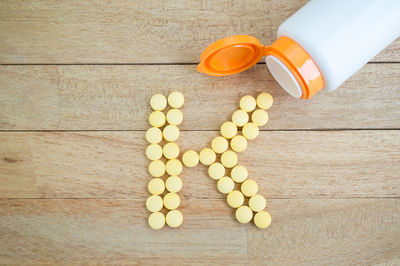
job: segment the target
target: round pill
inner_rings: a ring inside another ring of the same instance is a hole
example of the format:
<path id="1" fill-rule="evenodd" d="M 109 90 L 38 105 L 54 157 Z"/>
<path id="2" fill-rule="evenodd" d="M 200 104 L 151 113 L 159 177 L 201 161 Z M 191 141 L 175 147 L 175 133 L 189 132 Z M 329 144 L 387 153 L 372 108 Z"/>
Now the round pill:
<path id="1" fill-rule="evenodd" d="M 180 132 L 178 128 L 174 125 L 167 125 L 163 130 L 163 136 L 165 140 L 170 141 L 175 141 L 179 138 Z"/>
<path id="2" fill-rule="evenodd" d="M 271 95 L 268 93 L 262 93 L 257 96 L 257 106 L 262 109 L 266 110 L 270 108 L 271 107 L 273 103 L 273 99 Z"/>
<path id="3" fill-rule="evenodd" d="M 238 162 L 238 158 L 235 152 L 228 150 L 229 151 L 225 151 L 221 156 L 221 162 L 226 168 L 230 168 L 234 167 L 237 163 Z"/>
<path id="4" fill-rule="evenodd" d="M 160 111 L 154 111 L 150 114 L 149 119 L 149 123 L 154 127 L 162 127 L 165 123 L 166 119 L 164 113 Z"/>
<path id="5" fill-rule="evenodd" d="M 162 131 L 158 128 L 154 127 L 150 127 L 146 132 L 145 137 L 148 142 L 152 144 L 161 142 L 162 138 Z"/>
<path id="6" fill-rule="evenodd" d="M 249 140 L 251 140 L 257 137 L 259 133 L 259 129 L 257 125 L 254 123 L 247 123 L 243 126 L 242 130 L 242 134 Z"/>
<path id="7" fill-rule="evenodd" d="M 248 175 L 248 171 L 247 170 L 244 166 L 240 165 L 238 165 L 234 167 L 231 172 L 231 176 L 234 181 L 238 183 L 242 183 L 243 181 L 247 179 Z"/>
<path id="8" fill-rule="evenodd" d="M 242 110 L 248 112 L 250 112 L 254 110 L 256 106 L 256 99 L 253 97 L 249 95 L 244 95 L 240 100 L 239 105 Z"/>
<path id="9" fill-rule="evenodd" d="M 170 175 L 177 175 L 181 174 L 182 170 L 183 167 L 181 162 L 177 159 L 170 159 L 172 160 L 168 160 L 165 166 L 166 170 L 166 172 Z"/>
<path id="10" fill-rule="evenodd" d="M 224 194 L 228 194 L 230 192 L 234 189 L 234 184 L 233 180 L 229 177 L 225 177 L 227 176 L 220 178 L 217 183 L 217 187 L 218 191 L 219 191 Z"/>
<path id="11" fill-rule="evenodd" d="M 177 91 L 173 91 L 175 92 L 171 92 L 168 97 L 168 101 L 169 105 L 173 108 L 179 108 L 183 106 L 184 104 L 184 98 L 183 94 Z"/>
<path id="12" fill-rule="evenodd" d="M 218 136 L 212 140 L 211 146 L 213 150 L 217 153 L 222 153 L 227 150 L 228 146 L 228 142 L 224 137 Z"/>
<path id="13" fill-rule="evenodd" d="M 241 223 L 246 223 L 250 222 L 253 216 L 253 213 L 251 209 L 247 206 L 241 206 L 236 210 L 235 215 L 236 219 Z"/>
<path id="14" fill-rule="evenodd" d="M 241 135 L 237 135 L 231 139 L 230 144 L 231 147 L 233 151 L 238 152 L 243 152 L 247 147 L 247 139 Z"/>
<path id="15" fill-rule="evenodd" d="M 154 177 L 160 177 L 164 175 L 165 173 L 166 167 L 164 163 L 162 161 L 158 160 L 153 160 L 155 161 L 150 162 L 148 169 L 149 169 L 149 173 Z"/>
<path id="16" fill-rule="evenodd" d="M 253 196 L 249 199 L 249 205 L 250 207 L 254 212 L 258 212 L 264 209 L 265 209 L 266 205 L 266 201 L 264 197 L 262 195 L 258 194 L 257 194 Z"/>
<path id="17" fill-rule="evenodd" d="M 208 169 L 208 173 L 211 178 L 215 180 L 217 180 L 221 178 L 225 175 L 225 170 L 224 166 L 220 163 L 214 163 L 210 165 Z"/>
<path id="18" fill-rule="evenodd" d="M 182 157 L 182 160 L 185 166 L 190 167 L 194 167 L 198 164 L 199 160 L 199 155 L 193 150 L 189 150 L 185 152 Z"/>
<path id="19" fill-rule="evenodd" d="M 165 195 L 163 201 L 164 205 L 167 209 L 172 210 L 178 208 L 180 204 L 180 198 L 176 193 L 170 192 Z"/>
<path id="20" fill-rule="evenodd" d="M 160 145 L 156 144 L 150 144 L 146 149 L 146 157 L 151 160 L 157 160 L 161 158 L 162 156 L 162 149 Z"/>
<path id="21" fill-rule="evenodd" d="M 163 153 L 165 157 L 165 158 L 169 159 L 173 159 L 177 158 L 180 152 L 179 146 L 175 143 L 172 142 L 165 144 L 163 148 Z"/>
<path id="22" fill-rule="evenodd" d="M 170 176 L 166 181 L 166 187 L 169 192 L 179 192 L 182 188 L 182 179 L 177 176 Z"/>
<path id="23" fill-rule="evenodd" d="M 165 96 L 161 94 L 156 94 L 151 97 L 150 104 L 153 110 L 161 111 L 165 109 L 167 105 L 167 100 Z"/>
<path id="24" fill-rule="evenodd" d="M 204 165 L 210 165 L 215 162 L 216 158 L 216 154 L 215 153 L 212 149 L 208 148 L 204 148 L 200 151 L 199 156 L 199 158 L 200 162 Z"/>
<path id="25" fill-rule="evenodd" d="M 227 202 L 229 206 L 233 208 L 237 208 L 241 206 L 242 205 L 244 201 L 244 197 L 242 193 L 241 192 L 237 190 L 234 190 L 230 192 L 227 197 Z"/>
<path id="26" fill-rule="evenodd" d="M 269 213 L 265 211 L 261 211 L 257 213 L 256 213 L 254 217 L 254 222 L 257 227 L 261 229 L 264 229 L 270 226 L 271 222 L 271 217 Z"/>
<path id="27" fill-rule="evenodd" d="M 178 109 L 172 109 L 168 111 L 166 115 L 167 122 L 172 125 L 177 125 L 181 124 L 183 120 L 183 116 L 182 112 Z"/>
<path id="28" fill-rule="evenodd" d="M 163 180 L 160 178 L 152 178 L 148 184 L 148 190 L 151 194 L 155 195 L 159 195 L 163 193 L 165 189 L 165 185 Z"/>
<path id="29" fill-rule="evenodd" d="M 160 212 L 155 212 L 151 214 L 148 219 L 148 223 L 151 228 L 157 230 L 162 228 L 165 224 L 165 219 L 164 214 L 163 214 Z"/>
<path id="30" fill-rule="evenodd" d="M 230 139 L 236 135 L 237 133 L 237 125 L 236 127 L 235 123 L 231 122 L 227 121 L 229 122 L 224 122 L 221 127 L 220 130 L 222 136 L 228 139 Z"/>
<path id="31" fill-rule="evenodd" d="M 166 216 L 166 221 L 167 225 L 173 228 L 179 227 L 182 223 L 183 221 L 183 217 L 182 213 L 178 210 L 172 210 L 168 212 Z"/>
<path id="32" fill-rule="evenodd" d="M 256 195 L 258 191 L 258 185 L 254 180 L 248 179 L 241 184 L 241 190 L 243 194 L 247 197 L 250 197 Z"/>
<path id="33" fill-rule="evenodd" d="M 252 122 L 256 124 L 258 126 L 264 126 L 268 121 L 268 114 L 265 110 L 259 109 L 258 109 L 252 113 Z"/>
<path id="34" fill-rule="evenodd" d="M 151 212 L 157 212 L 161 210 L 163 206 L 163 201 L 161 197 L 157 195 L 153 195 L 149 197 L 148 197 L 146 201 L 146 208 Z"/>
<path id="35" fill-rule="evenodd" d="M 237 125 L 235 126 L 241 127 L 248 122 L 249 118 L 249 117 L 248 113 L 242 110 L 237 110 L 233 113 L 232 117 L 232 121 Z"/>

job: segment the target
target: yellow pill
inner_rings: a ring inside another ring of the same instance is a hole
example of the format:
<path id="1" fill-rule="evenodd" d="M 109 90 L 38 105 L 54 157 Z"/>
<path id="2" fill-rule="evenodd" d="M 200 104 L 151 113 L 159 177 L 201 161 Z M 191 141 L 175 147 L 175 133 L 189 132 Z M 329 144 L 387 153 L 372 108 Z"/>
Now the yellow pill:
<path id="1" fill-rule="evenodd" d="M 167 100 L 165 96 L 161 94 L 156 94 L 151 97 L 150 104 L 154 111 L 155 110 L 161 111 L 165 109 L 167 105 Z"/>
<path id="2" fill-rule="evenodd" d="M 259 129 L 257 125 L 254 123 L 248 123 L 243 126 L 242 131 L 243 136 L 247 138 L 249 140 L 251 140 L 257 137 L 259 133 Z"/>
<path id="3" fill-rule="evenodd" d="M 180 178 L 177 176 L 170 176 L 166 181 L 166 187 L 169 192 L 179 192 L 182 188 L 183 184 L 181 178 Z"/>
<path id="4" fill-rule="evenodd" d="M 182 213 L 178 210 L 172 210 L 168 212 L 166 216 L 166 221 L 167 225 L 173 228 L 179 227 L 182 223 L 183 221 L 183 217 Z"/>
<path id="5" fill-rule="evenodd" d="M 233 208 L 237 208 L 241 206 L 244 202 L 244 198 L 243 194 L 239 191 L 238 190 L 234 190 L 230 192 L 227 197 L 227 202 L 229 206 Z"/>
<path id="6" fill-rule="evenodd" d="M 249 205 L 250 207 L 254 212 L 258 212 L 264 209 L 265 209 L 266 205 L 266 201 L 264 197 L 262 195 L 258 194 L 257 194 L 253 196 L 249 199 Z"/>
<path id="7" fill-rule="evenodd" d="M 167 209 L 172 210 L 178 208 L 180 204 L 180 198 L 176 193 L 170 192 L 165 195 L 163 201 L 164 205 Z"/>
<path id="8" fill-rule="evenodd" d="M 271 107 L 273 103 L 273 99 L 271 95 L 268 93 L 262 93 L 257 96 L 257 106 L 262 109 L 266 110 L 270 108 Z"/>
<path id="9" fill-rule="evenodd" d="M 248 112 L 250 112 L 254 110 L 256 106 L 256 99 L 253 97 L 249 95 L 244 95 L 240 100 L 239 105 L 242 110 Z"/>
<path id="10" fill-rule="evenodd" d="M 210 165 L 208 169 L 208 173 L 211 178 L 215 180 L 217 180 L 221 178 L 225 175 L 225 170 L 224 166 L 220 163 L 214 163 Z"/>
<path id="11" fill-rule="evenodd" d="M 150 144 L 146 149 L 146 157 L 151 160 L 157 160 L 161 158 L 162 156 L 162 149 L 160 145 L 156 144 Z"/>
<path id="12" fill-rule="evenodd" d="M 258 185 L 254 180 L 248 179 L 242 183 L 241 188 L 242 193 L 247 197 L 250 197 L 256 195 L 258 191 Z"/>
<path id="13" fill-rule="evenodd" d="M 215 162 L 216 158 L 216 154 L 215 153 L 212 149 L 208 148 L 204 148 L 200 151 L 199 156 L 199 158 L 200 162 L 204 165 L 210 165 Z"/>
<path id="14" fill-rule="evenodd" d="M 163 136 L 165 140 L 170 141 L 170 142 L 175 141 L 179 138 L 180 134 L 179 128 L 174 125 L 167 125 L 163 130 Z"/>
<path id="15" fill-rule="evenodd" d="M 169 105 L 173 108 L 179 108 L 183 106 L 184 104 L 184 98 L 183 94 L 177 91 L 173 91 L 175 92 L 171 92 L 168 97 L 168 101 Z"/>
<path id="16" fill-rule="evenodd" d="M 162 161 L 158 160 L 153 160 L 155 161 L 150 162 L 149 167 L 149 173 L 154 177 L 160 177 L 164 175 L 165 173 L 166 167 L 164 163 Z"/>
<path id="17" fill-rule="evenodd" d="M 261 211 L 257 213 L 256 213 L 254 217 L 254 222 L 257 227 L 261 229 L 264 229 L 270 226 L 271 222 L 271 217 L 269 213 L 265 211 Z"/>
<path id="18" fill-rule="evenodd" d="M 238 152 L 243 152 L 247 147 L 247 139 L 244 137 L 240 135 L 236 135 L 238 136 L 233 137 L 230 142 L 230 145 L 233 151 Z"/>
<path id="19" fill-rule="evenodd" d="M 161 210 L 163 206 L 163 201 L 161 197 L 157 195 L 153 195 L 149 197 L 148 197 L 146 201 L 146 208 L 151 212 L 157 212 Z"/>
<path id="20" fill-rule="evenodd" d="M 150 114 L 149 119 L 149 123 L 154 127 L 162 127 L 165 123 L 166 119 L 164 113 L 160 111 L 154 111 Z"/>
<path id="21" fill-rule="evenodd" d="M 253 213 L 251 209 L 247 206 L 241 206 L 236 210 L 235 215 L 236 219 L 241 223 L 246 223 L 250 222 L 253 216 Z"/>
<path id="22" fill-rule="evenodd" d="M 165 185 L 163 180 L 160 178 L 152 178 L 148 184 L 148 190 L 151 194 L 155 195 L 159 195 L 163 193 L 165 189 Z"/>
<path id="23" fill-rule="evenodd" d="M 162 131 L 158 128 L 154 127 L 147 129 L 145 136 L 146 140 L 150 143 L 153 144 L 161 142 L 162 138 Z"/>
<path id="24" fill-rule="evenodd" d="M 234 189 L 234 184 L 233 180 L 229 177 L 227 177 L 225 176 L 218 180 L 217 185 L 217 190 L 224 194 L 228 194 L 230 192 Z"/>
<path id="25" fill-rule="evenodd" d="M 170 175 L 177 175 L 181 174 L 182 170 L 183 167 L 181 162 L 179 160 L 175 159 L 170 159 L 172 160 L 168 160 L 165 166 L 166 170 L 166 172 Z"/>
<path id="26" fill-rule="evenodd" d="M 220 129 L 221 135 L 224 137 L 228 139 L 230 139 L 236 135 L 237 133 L 237 125 L 236 127 L 235 123 L 231 122 L 228 121 L 228 122 L 223 123 Z"/>
<path id="27" fill-rule="evenodd" d="M 212 149 L 217 153 L 222 153 L 227 150 L 228 146 L 228 142 L 224 137 L 218 136 L 213 139 L 211 145 Z"/>
<path id="28" fill-rule="evenodd" d="M 248 171 L 247 170 L 244 166 L 240 165 L 238 165 L 234 167 L 231 172 L 231 176 L 234 181 L 238 183 L 242 183 L 243 181 L 247 179 L 248 175 Z"/>
<path id="29" fill-rule="evenodd" d="M 248 122 L 249 118 L 249 117 L 248 113 L 242 110 L 238 110 L 234 112 L 232 116 L 232 121 L 239 127 L 241 127 Z"/>
<path id="30" fill-rule="evenodd" d="M 258 109 L 252 113 L 252 122 L 256 124 L 258 126 L 264 126 L 268 121 L 268 114 L 265 110 L 259 109 Z"/>
<path id="31" fill-rule="evenodd" d="M 165 144 L 163 148 L 163 153 L 165 157 L 165 158 L 170 159 L 174 159 L 178 157 L 180 152 L 179 146 L 175 143 L 172 142 Z"/>
<path id="32" fill-rule="evenodd" d="M 163 214 L 160 212 L 155 212 L 151 214 L 148 219 L 148 223 L 151 228 L 157 230 L 162 228 L 165 224 L 165 219 L 164 214 Z"/>
<path id="33" fill-rule="evenodd" d="M 183 116 L 182 112 L 178 109 L 172 109 L 168 111 L 166 117 L 168 123 L 172 125 L 177 125 L 181 124 L 183 120 Z"/>
<path id="34" fill-rule="evenodd" d="M 182 157 L 183 164 L 188 167 L 194 167 L 198 164 L 199 160 L 199 155 L 193 150 L 189 150 L 185 152 Z"/>
<path id="35" fill-rule="evenodd" d="M 238 158 L 235 152 L 228 150 L 229 151 L 225 151 L 221 156 L 221 162 L 226 168 L 230 168 L 234 167 L 237 163 L 238 162 Z"/>

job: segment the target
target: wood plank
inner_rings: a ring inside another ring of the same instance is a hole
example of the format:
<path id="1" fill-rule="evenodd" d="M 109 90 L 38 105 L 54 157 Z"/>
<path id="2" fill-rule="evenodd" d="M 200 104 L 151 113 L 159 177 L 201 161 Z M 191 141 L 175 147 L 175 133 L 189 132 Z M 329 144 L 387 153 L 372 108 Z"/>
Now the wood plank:
<path id="1" fill-rule="evenodd" d="M 231 35 L 246 34 L 255 36 L 266 46 L 276 38 L 276 30 L 281 23 L 303 5 L 306 1 L 287 0 L 283 1 L 272 0 L 262 1 L 252 0 L 222 1 L 216 0 L 194 1 L 159 1 L 155 0 L 141 1 L 78 1 L 33 1 L 25 0 L 11 1 L 0 1 L 0 63 L 6 64 L 40 63 L 162 63 L 198 62 L 202 50 L 214 41 Z M 374 59 L 374 61 L 400 61 L 400 40 L 398 40 Z"/>
<path id="2" fill-rule="evenodd" d="M 255 141 L 250 141 L 247 150 L 239 156 L 239 163 L 248 167 L 250 177 L 259 183 L 261 193 L 269 198 L 334 197 L 400 197 L 400 131 L 378 130 L 380 131 L 263 131 Z M 151 177 L 147 172 L 148 161 L 144 154 L 146 145 L 143 132 L 20 132 L 20 133 L 0 133 L 0 198 L 109 198 L 140 199 L 148 196 L 147 184 Z M 183 175 L 184 188 L 180 195 L 184 198 L 222 198 L 226 197 L 216 191 L 216 183 L 207 176 L 207 169 L 204 165 L 189 169 L 185 168 Z M 182 151 L 193 149 L 198 151 L 210 142 L 217 132 L 199 131 L 195 132 L 183 131 L 178 142 Z"/>
<path id="3" fill-rule="evenodd" d="M 0 66 L 0 130 L 144 130 L 148 128 L 147 118 L 150 112 L 149 99 L 154 93 L 162 93 L 166 95 L 173 90 L 182 91 L 187 99 L 183 109 L 185 120 L 181 127 L 185 130 L 217 130 L 237 107 L 240 97 L 246 94 L 256 95 L 263 91 L 268 91 L 274 96 L 275 104 L 270 110 L 270 120 L 267 129 L 382 128 L 400 128 L 400 64 L 369 64 L 337 90 L 331 93 L 320 92 L 310 100 L 299 100 L 291 97 L 282 90 L 262 64 L 244 73 L 231 77 L 210 77 L 196 73 L 194 65 L 109 66 Z"/>

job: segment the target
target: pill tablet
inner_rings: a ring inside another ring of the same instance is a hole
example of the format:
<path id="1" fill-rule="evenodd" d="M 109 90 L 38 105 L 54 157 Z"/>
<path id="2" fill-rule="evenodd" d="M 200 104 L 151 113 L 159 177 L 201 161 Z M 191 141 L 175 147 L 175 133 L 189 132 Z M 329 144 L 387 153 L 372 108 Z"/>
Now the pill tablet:
<path id="1" fill-rule="evenodd" d="M 231 139 L 230 144 L 231 147 L 233 151 L 238 152 L 243 152 L 247 147 L 247 139 L 244 137 L 240 135 L 237 135 Z"/>
<path id="2" fill-rule="evenodd" d="M 262 93 L 257 96 L 257 106 L 262 109 L 266 110 L 270 108 L 271 107 L 273 103 L 273 99 L 271 95 L 268 93 Z"/>
<path id="3" fill-rule="evenodd" d="M 173 175 L 177 175 L 181 174 L 182 170 L 183 167 L 181 162 L 179 160 L 175 159 L 170 159 L 172 160 L 168 160 L 165 166 L 166 170 L 167 173 L 172 176 Z"/>
<path id="4" fill-rule="evenodd" d="M 204 148 L 200 151 L 199 156 L 199 158 L 200 162 L 204 165 L 210 165 L 215 162 L 216 158 L 216 154 L 215 153 L 212 149 L 208 148 Z"/>
<path id="5" fill-rule="evenodd" d="M 166 119 L 164 113 L 160 111 L 155 111 L 151 113 L 149 117 L 149 123 L 154 127 L 162 127 L 165 123 Z"/>
<path id="6" fill-rule="evenodd" d="M 149 169 L 149 173 L 154 177 L 160 177 L 164 175 L 165 173 L 166 167 L 164 163 L 162 161 L 158 160 L 153 160 L 155 161 L 150 162 L 148 169 Z"/>
<path id="7" fill-rule="evenodd" d="M 166 221 L 167 225 L 173 228 L 179 227 L 182 223 L 183 221 L 183 217 L 182 213 L 178 210 L 172 210 L 168 212 L 166 216 Z"/>
<path id="8" fill-rule="evenodd" d="M 208 169 L 208 174 L 212 179 L 217 180 L 221 178 L 225 175 L 225 170 L 224 166 L 220 163 L 214 163 L 210 165 Z"/>
<path id="9" fill-rule="evenodd" d="M 235 126 L 241 127 L 249 121 L 249 117 L 248 113 L 242 110 L 238 110 L 234 112 L 232 116 L 232 121 L 237 125 Z"/>
<path id="10" fill-rule="evenodd" d="M 247 197 L 250 197 L 256 195 L 258 191 L 258 185 L 254 180 L 248 179 L 241 184 L 241 190 L 243 194 Z"/>
<path id="11" fill-rule="evenodd" d="M 230 192 L 227 197 L 227 202 L 229 206 L 233 208 L 237 208 L 241 206 L 244 202 L 244 198 L 243 194 L 239 191 L 238 190 L 234 190 Z"/>
<path id="12" fill-rule="evenodd" d="M 247 170 L 244 166 L 240 165 L 238 165 L 234 167 L 231 172 L 231 176 L 234 181 L 238 183 L 242 183 L 243 181 L 247 179 L 248 175 L 248 171 Z"/>
<path id="13" fill-rule="evenodd" d="M 165 185 L 163 180 L 160 178 L 152 178 L 148 184 L 148 190 L 151 194 L 155 195 L 159 195 L 163 193 L 165 189 Z"/>
<path id="14" fill-rule="evenodd" d="M 185 166 L 190 167 L 194 167 L 198 164 L 199 160 L 199 155 L 193 150 L 189 150 L 185 152 L 182 157 L 182 160 Z"/>
<path id="15" fill-rule="evenodd" d="M 170 142 L 175 141 L 179 138 L 180 134 L 179 128 L 174 125 L 167 125 L 163 130 L 163 136 L 165 140 L 170 141 Z"/>
<path id="16" fill-rule="evenodd" d="M 221 162 L 226 168 L 230 168 L 234 167 L 237 163 L 238 162 L 238 158 L 235 152 L 228 150 L 229 151 L 225 151 L 221 156 Z"/>
<path id="17" fill-rule="evenodd" d="M 257 125 L 254 123 L 247 123 L 243 126 L 242 131 L 242 133 L 244 137 L 245 137 L 249 140 L 251 140 L 257 137 L 259 133 L 259 129 Z"/>
<path id="18" fill-rule="evenodd" d="M 157 160 L 161 158 L 162 156 L 162 149 L 160 145 L 156 144 L 150 144 L 146 149 L 146 157 L 151 160 Z"/>
<path id="19" fill-rule="evenodd" d="M 184 98 L 183 94 L 177 91 L 173 91 L 175 92 L 171 92 L 168 97 L 168 104 L 173 108 L 179 108 L 183 106 L 184 104 Z"/>
<path id="20" fill-rule="evenodd" d="M 146 208 L 151 212 L 157 212 L 161 210 L 163 206 L 163 201 L 161 197 L 157 195 L 153 195 L 149 197 L 148 197 L 146 201 Z"/>
<path id="21" fill-rule="evenodd" d="M 235 215 L 236 219 L 241 223 L 246 223 L 250 222 L 253 216 L 253 213 L 251 209 L 247 206 L 241 206 L 236 210 Z"/>
<path id="22" fill-rule="evenodd" d="M 179 192 L 182 188 L 183 183 L 182 182 L 181 178 L 180 178 L 177 176 L 170 176 L 166 181 L 166 187 L 169 192 Z"/>
<path id="23" fill-rule="evenodd" d="M 172 142 L 165 144 L 163 148 L 163 153 L 165 157 L 165 158 L 170 159 L 174 159 L 178 157 L 180 152 L 179 146 L 175 143 Z"/>
<path id="24" fill-rule="evenodd" d="M 265 209 L 266 205 L 266 201 L 264 197 L 262 195 L 258 194 L 257 194 L 253 196 L 249 199 L 249 206 L 254 212 L 258 212 L 264 209 Z"/>
<path id="25" fill-rule="evenodd" d="M 249 95 L 244 95 L 240 100 L 239 105 L 242 110 L 248 112 L 250 112 L 254 110 L 256 106 L 256 99 L 253 97 Z"/>
<path id="26" fill-rule="evenodd" d="M 224 137 L 218 136 L 213 139 L 211 145 L 212 149 L 217 153 L 222 153 L 227 150 L 228 146 L 228 142 Z"/>
<path id="27" fill-rule="evenodd" d="M 257 227 L 261 229 L 264 229 L 270 226 L 271 222 L 271 217 L 269 213 L 265 211 L 261 211 L 257 213 L 256 213 L 254 217 L 254 222 Z"/>
<path id="28" fill-rule="evenodd" d="M 166 115 L 167 122 L 172 125 L 177 125 L 181 124 L 183 120 L 183 116 L 182 112 L 178 109 L 172 109 L 168 111 Z"/>
<path id="29" fill-rule="evenodd" d="M 151 97 L 150 104 L 153 110 L 161 111 L 165 109 L 167 105 L 167 100 L 165 96 L 161 94 L 156 94 Z"/>
<path id="30" fill-rule="evenodd" d="M 165 219 L 164 214 L 163 214 L 160 212 L 155 212 L 151 214 L 148 219 L 148 223 L 151 228 L 157 230 L 162 228 L 165 224 Z"/>
<path id="31" fill-rule="evenodd" d="M 146 140 L 150 143 L 153 144 L 161 142 L 162 138 L 162 131 L 158 128 L 154 127 L 147 129 L 145 136 Z"/>
<path id="32" fill-rule="evenodd" d="M 230 192 L 234 189 L 234 184 L 233 180 L 229 177 L 227 177 L 225 176 L 218 180 L 217 185 L 217 187 L 218 191 L 224 194 L 228 194 Z"/>
<path id="33" fill-rule="evenodd" d="M 164 205 L 167 209 L 172 210 L 178 208 L 180 204 L 180 198 L 176 193 L 170 192 L 165 195 L 163 201 Z"/>
<path id="34" fill-rule="evenodd" d="M 252 114 L 252 122 L 256 124 L 258 126 L 264 126 L 268 121 L 268 113 L 264 110 L 260 109 L 256 109 Z"/>
<path id="35" fill-rule="evenodd" d="M 235 123 L 231 122 L 227 121 L 229 122 L 224 122 L 221 127 L 220 130 L 222 136 L 228 139 L 230 139 L 236 135 L 237 133 L 237 125 L 236 127 Z"/>

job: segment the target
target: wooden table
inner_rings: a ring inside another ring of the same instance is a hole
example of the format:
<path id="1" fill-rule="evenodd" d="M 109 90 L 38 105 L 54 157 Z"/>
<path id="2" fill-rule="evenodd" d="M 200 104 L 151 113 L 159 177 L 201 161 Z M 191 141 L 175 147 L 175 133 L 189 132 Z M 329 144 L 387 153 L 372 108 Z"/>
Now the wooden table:
<path id="1" fill-rule="evenodd" d="M 333 93 L 320 92 L 310 101 L 292 99 L 275 82 L 262 63 L 243 73 L 231 77 L 215 78 L 195 72 L 202 49 L 217 39 L 234 34 L 256 35 L 264 45 L 273 42 L 278 25 L 306 2 L 293 0 L 245 1 L 156 1 L 80 1 L 12 1 L 0 1 L 0 219 L 0 264 L 87 264 L 213 264 L 292 265 L 329 264 L 400 264 L 400 39 L 393 43 Z M 261 193 L 266 196 L 273 223 L 267 230 L 259 230 L 252 224 L 242 225 L 236 222 L 224 196 L 218 193 L 214 181 L 208 178 L 204 166 L 184 170 L 181 208 L 185 221 L 179 229 L 151 230 L 147 225 L 148 213 L 144 205 L 148 194 L 146 186 L 150 178 L 144 153 L 145 148 L 144 131 L 148 128 L 149 100 L 154 93 L 168 94 L 172 90 L 182 91 L 186 98 L 180 143 L 182 149 L 202 149 L 217 134 L 220 124 L 230 118 L 241 96 L 269 91 L 276 101 L 269 112 L 270 122 L 240 157 L 240 162 L 248 167 L 251 177 L 260 184 Z"/>

